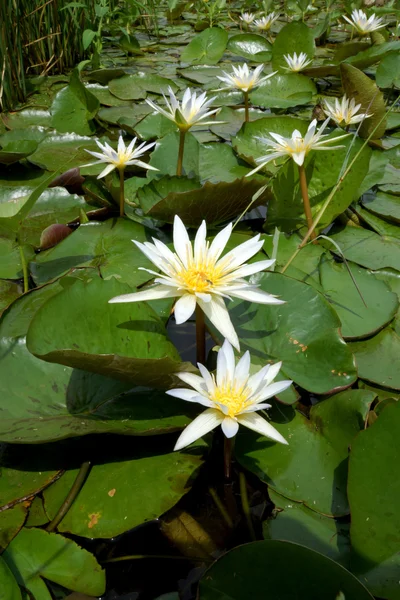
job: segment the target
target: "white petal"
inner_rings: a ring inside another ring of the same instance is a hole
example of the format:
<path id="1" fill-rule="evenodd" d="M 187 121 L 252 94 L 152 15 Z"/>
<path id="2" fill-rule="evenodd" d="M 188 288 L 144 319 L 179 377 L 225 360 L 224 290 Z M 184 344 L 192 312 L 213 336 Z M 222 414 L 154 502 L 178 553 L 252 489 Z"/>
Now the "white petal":
<path id="1" fill-rule="evenodd" d="M 294 152 L 292 155 L 292 157 L 294 161 L 297 165 L 302 166 L 304 162 L 305 155 L 305 151 L 301 151 L 303 152 Z"/>
<path id="2" fill-rule="evenodd" d="M 234 352 L 232 346 L 227 339 L 223 344 L 221 349 L 218 354 L 217 365 L 217 372 L 218 370 L 218 361 L 220 354 L 223 354 L 225 358 L 225 375 L 228 382 L 233 382 L 235 371 L 235 359 Z"/>
<path id="3" fill-rule="evenodd" d="M 192 373 L 184 372 L 180 372 L 182 373 L 177 373 L 177 377 L 182 381 L 189 385 L 200 394 L 203 395 L 207 393 L 207 387 L 206 383 L 203 378 L 199 376 Z"/>
<path id="4" fill-rule="evenodd" d="M 191 317 L 195 310 L 196 306 L 196 296 L 192 294 L 184 294 L 176 303 L 174 309 L 175 320 L 178 325 L 183 323 L 187 321 Z"/>
<path id="5" fill-rule="evenodd" d="M 257 402 L 261 402 L 275 396 L 289 388 L 293 382 L 290 380 L 281 381 L 275 382 L 268 386 L 263 390 L 259 392 L 260 395 Z"/>
<path id="6" fill-rule="evenodd" d="M 271 424 L 258 414 L 254 412 L 244 413 L 237 416 L 239 424 L 243 425 L 254 431 L 275 441 L 287 445 L 288 443 L 284 438 Z"/>
<path id="7" fill-rule="evenodd" d="M 235 273 L 235 277 L 240 278 L 248 276 L 253 274 L 267 269 L 271 267 L 275 263 L 275 259 L 269 260 L 260 261 L 247 265 L 240 267 Z"/>
<path id="8" fill-rule="evenodd" d="M 235 436 L 236 435 L 239 428 L 239 424 L 236 420 L 229 417 L 225 417 L 221 424 L 221 427 L 224 434 L 227 438 L 231 438 Z"/>
<path id="9" fill-rule="evenodd" d="M 258 390 L 266 377 L 271 365 L 267 365 L 262 368 L 256 373 L 250 377 L 247 383 L 247 386 L 251 392 L 252 397 Z"/>
<path id="10" fill-rule="evenodd" d="M 98 176 L 97 179 L 103 178 L 104 177 L 116 168 L 117 167 L 113 164 L 109 164 Z"/>
<path id="11" fill-rule="evenodd" d="M 213 378 L 207 368 L 203 365 L 199 363 L 198 362 L 198 367 L 202 377 L 203 378 L 208 390 L 209 394 L 212 394 L 215 390 L 215 383 Z"/>
<path id="12" fill-rule="evenodd" d="M 180 292 L 175 289 L 167 287 L 161 285 L 157 285 L 152 288 L 138 292 L 129 294 L 120 295 L 113 298 L 108 301 L 108 303 L 121 303 L 154 300 L 179 296 Z"/>
<path id="13" fill-rule="evenodd" d="M 226 339 L 240 352 L 240 347 L 239 340 L 229 316 L 228 311 L 222 298 L 217 296 L 213 295 L 211 302 L 206 303 L 199 299 L 198 302 L 200 307 L 211 322 L 222 335 Z"/>
<path id="14" fill-rule="evenodd" d="M 247 381 L 249 377 L 250 361 L 250 356 L 249 351 L 246 351 L 237 364 L 235 370 L 234 376 L 236 387 L 242 387 Z"/>
<path id="15" fill-rule="evenodd" d="M 195 262 L 199 262 L 205 260 L 206 241 L 206 237 L 207 231 L 206 226 L 206 222 L 203 220 L 196 234 L 194 244 L 194 258 Z"/>
<path id="16" fill-rule="evenodd" d="M 218 261 L 217 266 L 225 266 L 225 264 L 230 271 L 238 267 L 244 263 L 250 258 L 254 256 L 262 247 L 264 243 L 264 240 L 259 241 L 259 234 L 236 247 L 228 253 Z"/>
<path id="17" fill-rule="evenodd" d="M 232 223 L 227 226 L 217 234 L 211 244 L 208 252 L 208 256 L 213 258 L 214 261 L 217 261 L 224 249 L 230 237 L 232 230 Z"/>
<path id="18" fill-rule="evenodd" d="M 222 423 L 224 418 L 220 411 L 215 409 L 209 408 L 193 420 L 182 433 L 178 439 L 174 448 L 174 450 L 179 450 L 189 445 L 209 432 Z"/>
<path id="19" fill-rule="evenodd" d="M 187 269 L 192 256 L 192 245 L 189 239 L 188 233 L 182 221 L 178 215 L 175 215 L 174 222 L 174 230 L 173 234 L 175 251 Z"/>
<path id="20" fill-rule="evenodd" d="M 256 288 L 250 288 L 250 285 L 248 289 L 236 290 L 229 290 L 229 293 L 234 297 L 252 302 L 264 304 L 269 304 L 276 305 L 285 303 L 285 301 L 279 299 L 268 293 Z"/>
<path id="21" fill-rule="evenodd" d="M 195 392 L 192 390 L 183 389 L 167 390 L 165 394 L 182 399 L 191 402 L 200 404 L 209 408 L 214 407 L 214 403 L 207 398 L 202 395 Z"/>

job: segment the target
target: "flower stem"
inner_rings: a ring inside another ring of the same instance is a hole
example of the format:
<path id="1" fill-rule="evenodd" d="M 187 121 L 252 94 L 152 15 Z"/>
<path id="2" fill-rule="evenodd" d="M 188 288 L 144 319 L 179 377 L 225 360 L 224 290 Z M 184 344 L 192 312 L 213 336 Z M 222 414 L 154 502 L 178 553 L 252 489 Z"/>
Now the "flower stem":
<path id="1" fill-rule="evenodd" d="M 53 519 L 46 528 L 46 531 L 51 532 L 55 530 L 61 521 L 65 516 L 71 507 L 71 506 L 78 495 L 82 487 L 85 482 L 89 472 L 91 465 L 89 461 L 82 463 L 79 471 L 77 476 L 69 492 L 61 506 Z"/>
<path id="2" fill-rule="evenodd" d="M 124 169 L 120 167 L 119 171 L 120 181 L 120 216 L 123 217 L 125 213 L 124 208 L 125 201 L 124 186 Z"/>
<path id="3" fill-rule="evenodd" d="M 303 165 L 299 165 L 299 178 L 301 191 L 303 199 L 304 210 L 306 218 L 307 224 L 308 230 L 313 226 L 313 222 L 310 204 L 305 170 Z M 310 237 L 314 244 L 316 244 L 316 234 L 313 230 Z"/>
<path id="4" fill-rule="evenodd" d="M 205 326 L 204 313 L 197 303 L 196 305 L 196 362 L 204 365 L 206 360 L 205 351 Z"/>
<path id="5" fill-rule="evenodd" d="M 247 492 L 247 484 L 245 474 L 241 471 L 239 475 L 240 488 L 240 492 L 243 512 L 245 516 L 251 540 L 255 542 L 257 538 L 254 529 L 252 521 L 250 509 Z"/>
<path id="6" fill-rule="evenodd" d="M 23 275 L 23 287 L 24 293 L 28 292 L 29 290 L 29 280 L 27 263 L 22 245 L 18 236 L 18 242 L 20 257 Z"/>
<path id="7" fill-rule="evenodd" d="M 183 157 L 184 153 L 184 148 L 186 132 L 185 130 L 180 130 L 179 149 L 178 154 L 178 158 L 176 174 L 177 176 L 181 176 L 182 174 Z"/>
<path id="8" fill-rule="evenodd" d="M 249 122 L 249 95 L 248 90 L 247 92 L 243 92 L 244 96 L 245 112 L 245 122 Z"/>
<path id="9" fill-rule="evenodd" d="M 231 474 L 232 456 L 235 438 L 228 438 L 224 436 L 224 475 L 227 482 L 231 481 Z"/>

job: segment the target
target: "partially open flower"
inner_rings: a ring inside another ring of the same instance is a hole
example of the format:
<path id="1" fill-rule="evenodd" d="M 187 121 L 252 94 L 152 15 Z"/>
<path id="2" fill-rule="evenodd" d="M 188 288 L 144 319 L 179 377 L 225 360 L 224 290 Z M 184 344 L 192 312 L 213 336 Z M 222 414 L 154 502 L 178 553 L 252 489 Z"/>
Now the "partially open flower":
<path id="1" fill-rule="evenodd" d="M 383 19 L 377 17 L 374 13 L 368 18 L 366 14 L 361 10 L 353 10 L 351 17 L 351 19 L 346 16 L 342 17 L 355 28 L 360 35 L 366 35 L 383 27 L 385 27 L 385 23 L 383 23 Z"/>
<path id="2" fill-rule="evenodd" d="M 123 169 L 127 166 L 134 165 L 147 169 L 154 170 L 159 170 L 137 159 L 151 148 L 155 146 L 155 142 L 148 144 L 145 142 L 141 143 L 135 150 L 135 145 L 137 140 L 136 136 L 126 148 L 122 136 L 119 137 L 117 152 L 107 143 L 103 144 L 96 140 L 97 144 L 102 151 L 102 153 L 95 152 L 88 150 L 84 150 L 99 160 L 82 166 L 86 167 L 104 163 L 109 163 L 107 167 L 98 175 L 98 179 L 103 177 L 115 169 Z"/>
<path id="3" fill-rule="evenodd" d="M 251 24 L 254 20 L 255 19 L 255 15 L 254 14 L 245 12 L 240 15 L 239 19 L 248 25 Z"/>
<path id="4" fill-rule="evenodd" d="M 306 53 L 300 52 L 298 56 L 296 52 L 292 55 L 284 55 L 284 58 L 288 66 L 283 68 L 287 70 L 294 72 L 298 72 L 302 70 L 312 62 L 308 57 Z"/>
<path id="5" fill-rule="evenodd" d="M 269 31 L 273 23 L 279 18 L 279 14 L 277 13 L 273 12 L 264 16 L 259 19 L 254 21 L 255 26 L 259 29 L 263 31 Z"/>
<path id="6" fill-rule="evenodd" d="M 340 126 L 346 127 L 352 124 L 358 123 L 372 116 L 372 114 L 362 113 L 356 114 L 361 107 L 361 104 L 355 104 L 354 97 L 350 100 L 344 95 L 340 102 L 340 100 L 336 98 L 334 107 L 325 100 L 324 103 L 324 113 L 328 116 L 336 123 Z"/>
<path id="7" fill-rule="evenodd" d="M 255 169 L 246 175 L 249 176 L 260 170 L 271 160 L 284 156 L 290 156 L 298 166 L 303 165 L 306 156 L 312 150 L 336 150 L 344 146 L 333 146 L 325 147 L 329 144 L 333 143 L 343 138 L 350 134 L 341 135 L 334 138 L 323 140 L 328 134 L 322 134 L 330 119 L 328 117 L 321 126 L 318 132 L 316 132 L 317 122 L 315 118 L 309 126 L 306 134 L 304 138 L 298 130 L 293 131 L 291 138 L 286 138 L 274 132 L 269 132 L 269 135 L 276 141 L 266 138 L 258 138 L 261 142 L 270 147 L 269 154 L 256 159 L 256 162 L 261 164 Z"/>
<path id="8" fill-rule="evenodd" d="M 191 402 L 196 402 L 208 408 L 191 422 L 181 434 L 173 450 L 178 450 L 187 446 L 221 424 L 224 435 L 228 438 L 234 437 L 238 431 L 239 425 L 243 425 L 254 431 L 275 441 L 284 444 L 288 443 L 284 438 L 267 420 L 256 413 L 256 411 L 271 408 L 265 401 L 284 391 L 291 385 L 292 381 L 286 380 L 273 383 L 281 367 L 281 362 L 264 367 L 255 374 L 250 377 L 250 355 L 247 350 L 235 366 L 234 354 L 231 344 L 226 340 L 218 353 L 216 375 L 211 375 L 204 365 L 198 364 L 201 376 L 189 373 L 180 373 L 176 375 L 193 389 L 180 388 L 167 391 L 169 395 Z"/>
<path id="9" fill-rule="evenodd" d="M 223 70 L 223 76 L 216 76 L 221 81 L 227 84 L 227 87 L 222 89 L 236 88 L 244 92 L 248 92 L 262 83 L 274 75 L 276 72 L 260 77 L 264 65 L 262 64 L 257 67 L 253 70 L 249 69 L 248 65 L 245 62 L 243 65 L 238 67 L 232 66 L 233 71 L 230 75 Z"/>
<path id="10" fill-rule="evenodd" d="M 170 86 L 168 89 L 170 99 L 168 100 L 164 94 L 163 94 L 167 110 L 157 105 L 150 100 L 146 99 L 146 102 L 155 110 L 170 120 L 174 122 L 181 131 L 187 131 L 192 127 L 200 122 L 204 125 L 216 124 L 216 121 L 206 122 L 203 121 L 205 118 L 214 114 L 220 109 L 218 108 L 209 111 L 210 106 L 216 97 L 207 100 L 206 93 L 204 92 L 197 96 L 197 93 L 187 88 L 180 104 Z"/>
<path id="11" fill-rule="evenodd" d="M 156 285 L 149 289 L 112 298 L 109 303 L 133 302 L 178 297 L 174 308 L 175 318 L 178 324 L 186 322 L 194 312 L 197 304 L 224 338 L 228 339 L 232 345 L 239 349 L 239 341 L 223 299 L 233 297 L 263 304 L 282 304 L 283 301 L 259 289 L 257 285 L 250 284 L 243 278 L 269 268 L 276 261 L 272 260 L 264 260 L 249 264 L 243 264 L 264 246 L 259 234 L 238 246 L 220 258 L 232 232 L 232 223 L 217 234 L 211 244 L 206 241 L 207 228 L 204 220 L 197 232 L 193 248 L 184 224 L 179 217 L 175 216 L 173 229 L 174 253 L 162 242 L 153 238 L 154 244 L 148 242 L 142 243 L 133 240 L 136 245 L 162 273 L 144 269 L 156 277 L 155 281 Z"/>

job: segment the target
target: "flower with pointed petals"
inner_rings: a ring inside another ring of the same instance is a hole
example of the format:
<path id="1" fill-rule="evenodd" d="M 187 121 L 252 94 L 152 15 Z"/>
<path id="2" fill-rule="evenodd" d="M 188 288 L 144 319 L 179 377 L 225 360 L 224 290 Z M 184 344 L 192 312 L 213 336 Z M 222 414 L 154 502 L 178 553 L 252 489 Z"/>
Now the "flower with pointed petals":
<path id="1" fill-rule="evenodd" d="M 328 116 L 336 123 L 340 126 L 346 127 L 352 124 L 358 123 L 373 115 L 364 113 L 356 114 L 359 110 L 362 104 L 355 104 L 354 97 L 350 100 L 344 95 L 341 101 L 336 98 L 334 107 L 325 100 L 323 109 L 326 115 Z"/>
<path id="2" fill-rule="evenodd" d="M 230 319 L 229 314 L 224 302 L 224 298 L 234 297 L 262 304 L 282 304 L 283 301 L 259 289 L 257 285 L 250 284 L 243 278 L 269 268 L 276 261 L 265 260 L 249 264 L 243 264 L 264 246 L 259 234 L 238 246 L 220 258 L 232 232 L 232 223 L 217 234 L 211 244 L 206 241 L 206 224 L 204 220 L 197 232 L 192 248 L 187 231 L 181 219 L 175 215 L 173 230 L 174 253 L 162 242 L 153 238 L 154 244 L 148 242 L 142 243 L 133 240 L 136 245 L 163 274 L 146 269 L 151 275 L 156 275 L 155 286 L 147 290 L 112 298 L 109 302 L 114 303 L 144 301 L 156 299 L 178 297 L 174 309 L 177 325 L 186 322 L 194 312 L 197 304 L 224 338 L 228 339 L 235 348 L 239 349 L 239 340 Z"/>
<path id="3" fill-rule="evenodd" d="M 259 29 L 263 31 L 268 31 L 271 27 L 274 22 L 278 19 L 280 15 L 277 13 L 273 12 L 264 16 L 259 19 L 254 21 L 255 26 Z"/>
<path id="4" fill-rule="evenodd" d="M 206 122 L 202 120 L 216 113 L 220 108 L 209 110 L 210 106 L 216 97 L 207 100 L 205 91 L 197 96 L 197 93 L 187 88 L 180 103 L 177 99 L 171 87 L 168 87 L 169 97 L 169 101 L 163 93 L 163 97 L 167 106 L 167 110 L 157 105 L 150 100 L 146 99 L 146 102 L 156 111 L 175 123 L 180 131 L 187 131 L 196 124 L 208 125 L 217 123 L 216 121 Z"/>
<path id="5" fill-rule="evenodd" d="M 233 349 L 230 342 L 226 339 L 218 354 L 217 361 L 216 376 L 210 374 L 206 367 L 199 363 L 200 376 L 190 373 L 177 373 L 179 378 L 194 389 L 179 388 L 167 391 L 166 394 L 191 402 L 196 402 L 208 408 L 191 422 L 181 434 L 175 446 L 174 451 L 184 448 L 220 425 L 226 438 L 233 438 L 238 431 L 239 425 L 243 425 L 256 432 L 282 444 L 287 444 L 286 440 L 268 421 L 255 412 L 271 407 L 265 401 L 284 391 L 291 385 L 292 381 L 288 380 L 272 383 L 281 368 L 281 362 L 264 367 L 255 374 L 250 377 L 250 355 L 247 350 L 236 365 Z"/>
<path id="6" fill-rule="evenodd" d="M 373 13 L 368 19 L 366 14 L 361 10 L 353 10 L 351 17 L 351 19 L 346 16 L 342 16 L 351 26 L 355 28 L 360 35 L 366 35 L 383 27 L 385 27 L 385 23 L 383 23 L 383 19 L 378 17 Z"/>
<path id="7" fill-rule="evenodd" d="M 340 135 L 334 138 L 323 140 L 327 135 L 323 133 L 331 117 L 328 117 L 316 133 L 317 121 L 315 118 L 309 126 L 306 134 L 304 138 L 298 130 L 293 131 L 291 138 L 286 138 L 278 134 L 271 132 L 268 133 L 275 141 L 265 138 L 256 138 L 271 148 L 266 151 L 270 153 L 255 160 L 260 164 L 252 171 L 245 176 L 249 176 L 260 170 L 271 160 L 284 156 L 290 156 L 298 166 L 303 165 L 306 156 L 312 150 L 336 150 L 344 146 L 332 146 L 326 147 L 326 145 L 348 136 L 349 134 Z"/>
<path id="8" fill-rule="evenodd" d="M 233 88 L 238 89 L 246 93 L 258 86 L 276 73 L 274 72 L 263 77 L 260 77 L 264 64 L 261 64 L 253 70 L 249 69 L 248 65 L 245 62 L 243 65 L 238 67 L 232 66 L 233 73 L 229 74 L 223 71 L 223 76 L 216 76 L 221 81 L 227 84 L 227 88 L 220 88 L 223 90 Z"/>
<path id="9" fill-rule="evenodd" d="M 255 15 L 254 14 L 245 12 L 240 15 L 239 19 L 248 25 L 251 24 L 254 20 L 255 19 Z"/>
<path id="10" fill-rule="evenodd" d="M 107 143 L 103 144 L 96 139 L 97 144 L 102 151 L 102 153 L 95 152 L 88 150 L 84 150 L 99 160 L 82 166 L 84 167 L 91 166 L 103 163 L 109 163 L 105 169 L 98 175 L 98 179 L 105 176 L 116 168 L 120 170 L 130 165 L 135 165 L 146 169 L 159 170 L 137 159 L 155 145 L 155 142 L 148 144 L 145 142 L 142 143 L 135 149 L 137 138 L 134 138 L 126 148 L 122 136 L 119 137 L 117 152 Z"/>
<path id="11" fill-rule="evenodd" d="M 288 66 L 283 68 L 289 71 L 295 72 L 299 72 L 302 70 L 312 62 L 308 57 L 306 53 L 300 52 L 298 56 L 296 52 L 292 55 L 284 55 L 284 58 Z"/>

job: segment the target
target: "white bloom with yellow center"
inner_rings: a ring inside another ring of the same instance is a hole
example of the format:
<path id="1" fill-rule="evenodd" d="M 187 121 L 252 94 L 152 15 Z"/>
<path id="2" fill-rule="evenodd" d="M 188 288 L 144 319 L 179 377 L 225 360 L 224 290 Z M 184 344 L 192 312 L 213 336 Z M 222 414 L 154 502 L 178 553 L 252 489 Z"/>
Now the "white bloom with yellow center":
<path id="1" fill-rule="evenodd" d="M 193 248 L 184 224 L 179 217 L 175 216 L 173 230 L 174 253 L 162 242 L 153 238 L 154 244 L 148 242 L 142 243 L 133 240 L 136 245 L 163 274 L 146 269 L 151 275 L 156 275 L 155 286 L 146 290 L 113 298 L 109 302 L 114 303 L 133 302 L 178 297 L 174 310 L 177 325 L 186 322 L 193 314 L 197 304 L 224 338 L 228 339 L 232 345 L 239 350 L 239 341 L 223 299 L 234 297 L 252 302 L 267 304 L 282 304 L 283 301 L 259 289 L 257 285 L 250 284 L 243 278 L 269 268 L 276 261 L 272 260 L 264 260 L 249 264 L 243 264 L 261 250 L 264 243 L 259 234 L 238 246 L 220 258 L 230 237 L 232 230 L 231 223 L 217 234 L 211 244 L 206 241 L 206 224 L 204 220 L 196 233 Z"/>
<path id="2" fill-rule="evenodd" d="M 291 138 L 286 138 L 274 132 L 269 132 L 269 134 L 275 141 L 262 137 L 256 138 L 264 144 L 271 147 L 267 152 L 271 153 L 256 159 L 256 163 L 260 163 L 258 167 L 245 176 L 249 176 L 260 170 L 271 160 L 284 156 L 290 156 L 298 166 L 303 165 L 306 155 L 312 150 L 336 150 L 344 146 L 332 146 L 326 147 L 326 145 L 348 136 L 349 134 L 340 135 L 330 139 L 322 140 L 328 135 L 323 133 L 331 117 L 328 117 L 321 126 L 318 132 L 316 132 L 317 120 L 313 120 L 309 126 L 306 134 L 304 138 L 298 130 L 293 131 Z"/>
<path id="3" fill-rule="evenodd" d="M 242 13 L 239 18 L 245 23 L 249 25 L 250 24 L 254 21 L 255 17 L 255 15 L 254 14 L 245 12 L 246 13 Z"/>
<path id="4" fill-rule="evenodd" d="M 259 19 L 254 21 L 255 26 L 259 29 L 263 31 L 268 31 L 271 27 L 274 22 L 278 19 L 280 15 L 277 13 L 273 12 L 264 16 Z"/>
<path id="5" fill-rule="evenodd" d="M 135 150 L 135 145 L 137 140 L 136 136 L 126 148 L 122 136 L 119 137 L 117 152 L 107 143 L 103 145 L 100 141 L 96 140 L 96 143 L 102 151 L 102 153 L 95 152 L 88 150 L 84 150 L 99 160 L 82 166 L 85 167 L 91 166 L 103 163 L 109 163 L 107 167 L 98 175 L 98 179 L 103 177 L 115 169 L 123 169 L 127 166 L 134 165 L 147 169 L 154 170 L 159 170 L 137 159 L 155 145 L 155 141 L 147 145 L 146 142 L 141 143 Z"/>
<path id="6" fill-rule="evenodd" d="M 232 66 L 233 73 L 229 74 L 223 71 L 223 76 L 216 76 L 221 81 L 227 84 L 227 88 L 221 88 L 226 89 L 234 88 L 242 90 L 245 93 L 258 86 L 276 73 L 274 72 L 263 77 L 260 76 L 264 65 L 260 65 L 253 70 L 249 69 L 248 65 L 245 62 L 243 65 L 238 67 Z"/>
<path id="7" fill-rule="evenodd" d="M 235 366 L 234 353 L 231 345 L 226 339 L 218 354 L 217 361 L 216 376 L 210 374 L 205 366 L 198 364 L 201 376 L 189 373 L 180 373 L 176 375 L 193 389 L 180 388 L 167 391 L 169 395 L 191 402 L 196 402 L 208 408 L 191 422 L 181 434 L 175 446 L 174 451 L 184 448 L 220 425 L 226 438 L 231 438 L 235 436 L 240 425 L 244 425 L 250 429 L 275 441 L 284 444 L 288 443 L 280 433 L 265 419 L 255 411 L 271 408 L 265 401 L 284 391 L 293 383 L 289 380 L 272 383 L 281 368 L 281 362 L 264 367 L 254 375 L 250 376 L 250 355 L 247 350 Z"/>
<path id="8" fill-rule="evenodd" d="M 203 125 L 217 124 L 217 121 L 203 122 L 203 119 L 216 113 L 220 108 L 209 110 L 210 106 L 216 97 L 207 100 L 205 91 L 198 96 L 188 88 L 185 90 L 181 104 L 177 99 L 171 87 L 168 87 L 169 97 L 169 101 L 163 93 L 163 95 L 167 108 L 167 110 L 157 105 L 150 100 L 146 99 L 146 102 L 156 111 L 175 123 L 180 130 L 186 131 L 201 121 Z"/>
<path id="9" fill-rule="evenodd" d="M 293 55 L 284 55 L 284 58 L 288 66 L 283 68 L 290 71 L 295 72 L 299 72 L 302 70 L 312 62 L 312 60 L 308 58 L 307 54 L 301 51 L 298 55 L 295 51 Z"/>
<path id="10" fill-rule="evenodd" d="M 345 94 L 341 100 L 336 98 L 334 107 L 325 99 L 323 109 L 326 115 L 328 116 L 339 125 L 343 126 L 347 126 L 358 123 L 372 116 L 372 114 L 362 113 L 356 114 L 361 107 L 360 102 L 357 106 L 353 97 L 350 101 Z"/>
<path id="11" fill-rule="evenodd" d="M 351 19 L 346 16 L 342 17 L 351 25 L 356 29 L 359 34 L 364 35 L 368 34 L 385 26 L 382 18 L 378 18 L 374 13 L 368 18 L 364 11 L 360 10 L 353 10 L 351 17 Z"/>

